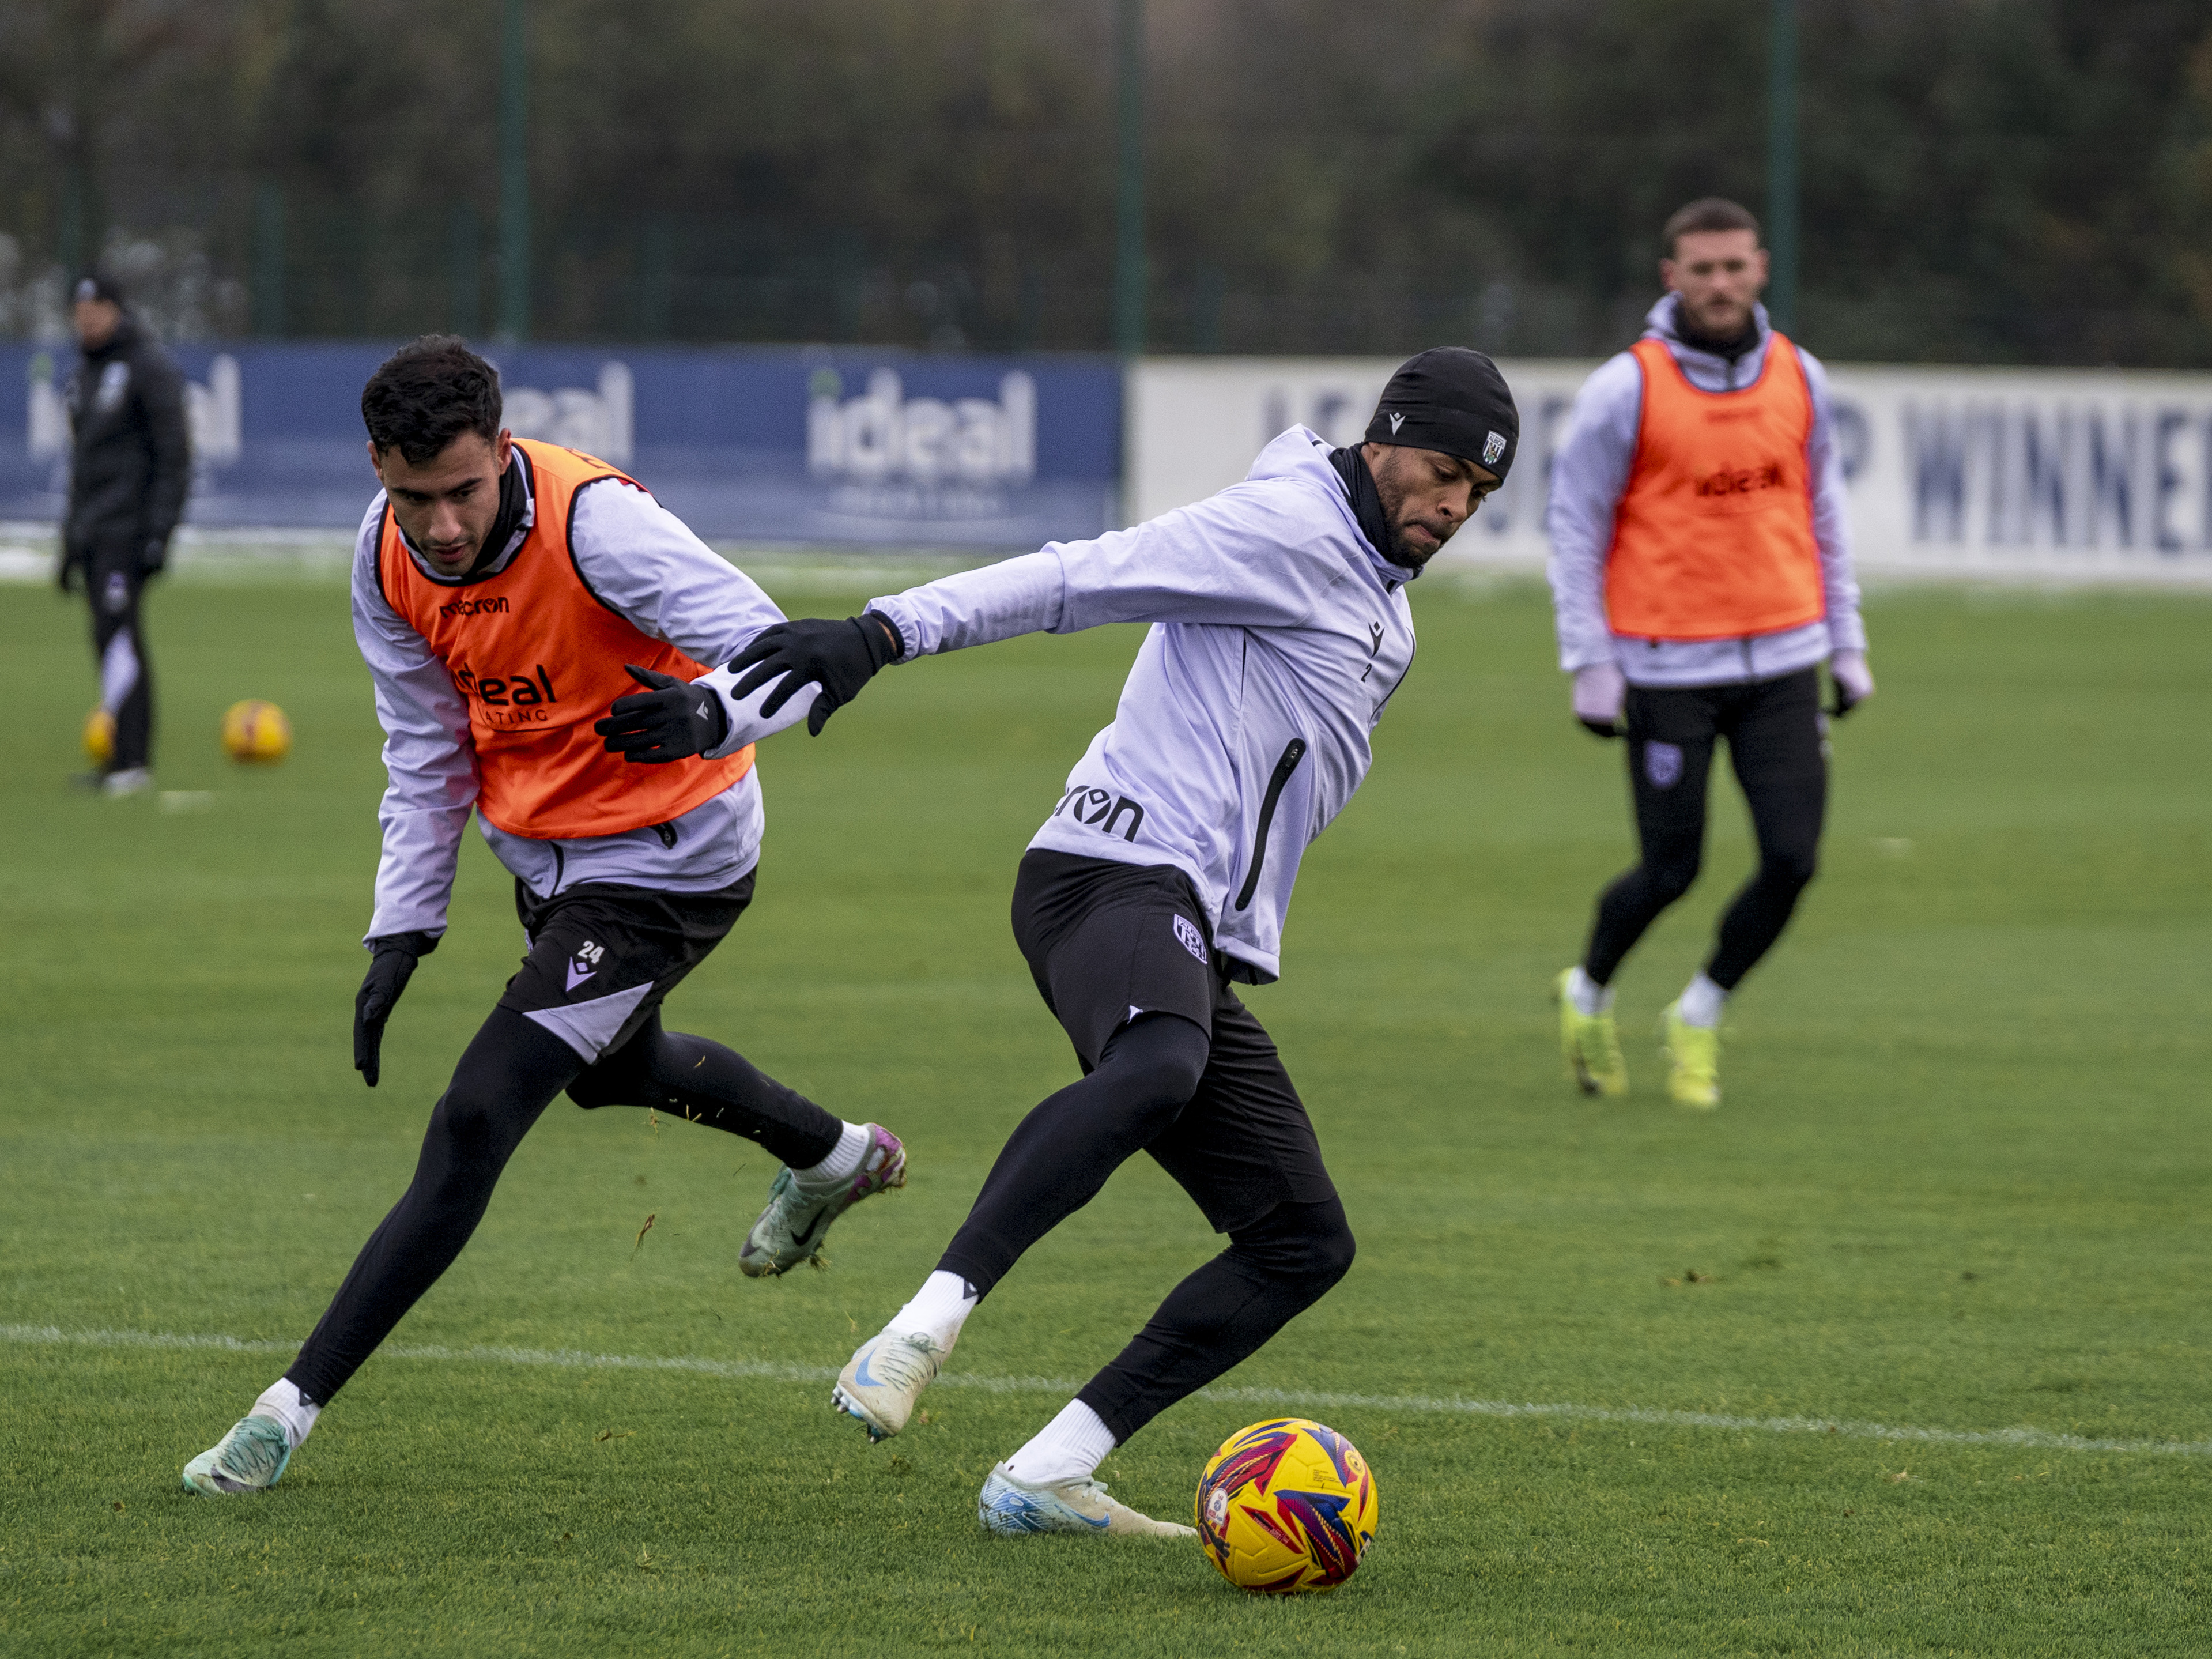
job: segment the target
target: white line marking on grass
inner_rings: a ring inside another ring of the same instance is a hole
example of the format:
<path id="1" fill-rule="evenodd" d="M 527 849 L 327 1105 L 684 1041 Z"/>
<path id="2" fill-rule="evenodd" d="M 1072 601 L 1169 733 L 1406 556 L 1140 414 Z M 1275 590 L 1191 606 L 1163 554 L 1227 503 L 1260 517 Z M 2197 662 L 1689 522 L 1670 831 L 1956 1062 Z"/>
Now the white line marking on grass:
<path id="1" fill-rule="evenodd" d="M 2212 1457 L 2212 1442 L 2095 1437 L 2025 1427 L 1982 1431 L 1940 1429 L 1802 1416 L 1747 1416 L 1669 1409 L 1592 1407 L 1565 1403 L 1524 1403 L 1441 1396 L 1376 1395 L 1224 1386 L 1200 1389 L 1197 1396 L 1212 1401 L 1273 1407 L 1334 1408 L 1596 1423 L 1787 1435 L 1831 1435 L 1859 1439 L 1944 1445 L 1984 1445 L 2063 1451 Z M 663 1358 L 500 1346 L 453 1347 L 438 1345 L 386 1344 L 378 1353 L 394 1358 L 526 1366 L 674 1372 L 725 1378 L 818 1382 L 835 1380 L 833 1369 L 774 1361 L 732 1361 L 698 1357 Z M 54 1326 L 0 1324 L 0 1343 L 292 1355 L 297 1342 L 232 1336 L 114 1330 L 67 1331 Z M 1065 1379 L 946 1373 L 935 1386 L 1006 1394 L 1074 1395 L 1081 1384 Z"/>

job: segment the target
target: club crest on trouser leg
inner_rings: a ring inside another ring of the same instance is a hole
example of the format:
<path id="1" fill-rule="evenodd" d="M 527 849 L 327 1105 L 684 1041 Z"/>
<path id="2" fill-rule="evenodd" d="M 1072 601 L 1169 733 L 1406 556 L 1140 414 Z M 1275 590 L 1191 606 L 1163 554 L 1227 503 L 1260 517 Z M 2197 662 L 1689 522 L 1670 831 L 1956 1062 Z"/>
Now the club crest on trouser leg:
<path id="1" fill-rule="evenodd" d="M 1684 759 L 1683 750 L 1679 745 L 1658 741 L 1647 741 L 1644 745 L 1644 767 L 1647 778 L 1653 787 L 1662 789 L 1670 787 L 1679 781 L 1683 773 Z"/>
<path id="2" fill-rule="evenodd" d="M 1173 916 L 1173 927 L 1176 939 L 1192 956 L 1201 963 L 1207 961 L 1207 953 L 1203 934 L 1194 923 L 1180 915 Z"/>

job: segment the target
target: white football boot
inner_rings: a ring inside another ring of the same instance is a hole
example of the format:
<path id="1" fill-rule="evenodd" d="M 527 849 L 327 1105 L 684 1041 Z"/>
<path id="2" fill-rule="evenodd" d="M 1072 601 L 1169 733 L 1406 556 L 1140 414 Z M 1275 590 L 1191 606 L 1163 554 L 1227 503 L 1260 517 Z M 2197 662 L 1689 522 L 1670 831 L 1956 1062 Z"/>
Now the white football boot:
<path id="1" fill-rule="evenodd" d="M 833 1406 L 864 1424 L 873 1443 L 897 1435 L 906 1427 L 921 1391 L 935 1378 L 949 1352 L 925 1333 L 893 1333 L 886 1329 L 863 1344 L 841 1373 L 832 1397 Z"/>
<path id="2" fill-rule="evenodd" d="M 182 1471 L 182 1484 L 187 1491 L 207 1496 L 238 1495 L 267 1490 L 275 1485 L 289 1463 L 291 1449 L 283 1425 L 269 1416 L 250 1415 L 238 1422 L 216 1446 L 193 1458 Z"/>
<path id="3" fill-rule="evenodd" d="M 1084 1478 L 1049 1486 L 1028 1484 L 1014 1478 L 1003 1462 L 994 1468 L 980 1492 L 978 1518 L 986 1530 L 1004 1536 L 1059 1533 L 1085 1534 L 1195 1537 L 1194 1528 L 1152 1519 L 1110 1498 L 1107 1486 L 1092 1478 Z"/>

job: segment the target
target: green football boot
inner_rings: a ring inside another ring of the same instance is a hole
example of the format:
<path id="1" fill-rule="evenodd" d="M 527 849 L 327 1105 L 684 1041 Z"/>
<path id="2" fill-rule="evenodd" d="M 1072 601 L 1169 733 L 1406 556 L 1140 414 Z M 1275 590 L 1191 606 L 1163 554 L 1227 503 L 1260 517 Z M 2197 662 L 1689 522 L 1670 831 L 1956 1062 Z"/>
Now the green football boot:
<path id="1" fill-rule="evenodd" d="M 832 1223 L 854 1204 L 878 1193 L 904 1186 L 907 1154 L 899 1139 L 872 1122 L 866 1126 L 870 1139 L 861 1166 L 854 1176 L 827 1191 L 811 1190 L 801 1184 L 790 1167 L 782 1167 L 772 1184 L 769 1202 L 750 1229 L 740 1250 L 739 1271 L 750 1278 L 778 1275 L 816 1257 Z"/>
<path id="2" fill-rule="evenodd" d="M 251 1415 L 239 1421 L 216 1446 L 195 1457 L 183 1469 L 182 1482 L 186 1491 L 206 1496 L 237 1495 L 268 1490 L 276 1483 L 288 1464 L 292 1450 L 282 1425 L 268 1416 Z"/>
<path id="3" fill-rule="evenodd" d="M 1553 985 L 1560 1014 L 1561 1048 L 1571 1074 L 1584 1094 L 1623 1097 L 1629 1091 L 1628 1077 L 1613 1014 L 1584 1015 L 1577 1008 L 1569 989 L 1572 969 L 1558 974 Z"/>
<path id="4" fill-rule="evenodd" d="M 1662 1023 L 1662 1051 L 1669 1061 L 1668 1094 L 1676 1104 L 1696 1110 L 1713 1110 L 1720 1104 L 1721 1092 L 1717 1077 L 1718 1030 L 1692 1025 L 1681 1019 L 1679 1001 L 1665 1009 Z"/>

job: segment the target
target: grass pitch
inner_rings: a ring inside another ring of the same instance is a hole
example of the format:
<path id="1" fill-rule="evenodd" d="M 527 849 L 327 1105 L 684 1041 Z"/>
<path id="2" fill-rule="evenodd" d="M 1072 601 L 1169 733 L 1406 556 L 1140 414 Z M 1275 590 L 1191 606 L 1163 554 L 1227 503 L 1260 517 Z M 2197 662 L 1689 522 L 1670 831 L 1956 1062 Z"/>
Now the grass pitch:
<path id="1" fill-rule="evenodd" d="M 517 1157 L 470 1249 L 335 1404 L 273 1494 L 222 1504 L 184 1496 L 176 1473 L 274 1378 L 410 1170 L 427 1108 L 520 951 L 507 880 L 471 834 L 448 935 L 394 1018 L 374 1094 L 349 1071 L 349 1029 L 376 842 L 377 734 L 338 586 L 174 586 L 151 599 L 166 800 L 97 801 L 64 787 L 92 684 L 80 611 L 33 588 L 0 589 L 0 684 L 5 684 L 0 1124 L 0 1646 L 9 1654 L 1218 1654 L 2201 1655 L 2212 1643 L 2207 1317 L 2212 775 L 2204 599 L 1891 594 L 1870 606 L 1881 697 L 1838 730 L 1826 865 L 1788 937 L 1732 1006 L 1723 1111 L 1696 1118 L 1667 1106 L 1648 1026 L 1688 974 L 1749 856 L 1739 799 L 1720 781 L 1705 878 L 1632 958 L 1620 990 L 1636 1094 L 1593 1103 L 1562 1079 L 1547 982 L 1577 951 L 1595 890 L 1631 858 L 1620 755 L 1571 725 L 1540 593 L 1422 590 L 1419 662 L 1381 731 L 1374 779 L 1308 859 L 1286 940 L 1286 981 L 1252 995 L 1308 1098 L 1362 1247 L 1349 1279 L 1206 1398 L 1184 1402 L 1106 1464 L 1119 1495 L 1182 1516 L 1206 1453 L 1240 1424 L 1306 1401 L 1368 1454 L 1382 1492 L 1377 1548 L 1341 1592 L 1278 1603 L 1230 1590 L 1189 1545 L 987 1539 L 973 1519 L 977 1485 L 1215 1244 L 1188 1202 L 1141 1160 L 1025 1261 L 973 1322 L 924 1425 L 879 1449 L 827 1408 L 827 1376 L 931 1267 L 1010 1125 L 1075 1069 L 1008 939 L 1005 908 L 1018 854 L 1115 696 L 1133 634 L 1029 640 L 889 673 L 817 741 L 787 734 L 763 750 L 770 831 L 756 908 L 668 1009 L 847 1115 L 889 1121 L 913 1150 L 910 1186 L 841 1223 L 828 1271 L 744 1282 L 734 1256 L 774 1170 L 747 1143 L 665 1119 L 555 1105 Z M 220 710 L 249 695 L 281 702 L 299 739 L 281 769 L 233 769 L 214 743 Z M 1583 1414 L 1495 1415 L 1452 1401 L 1587 1407 Z M 1865 1425 L 2022 1437 L 1885 1439 Z M 805 595 L 792 609 L 842 615 L 860 596 Z M 589 1355 L 694 1361 L 660 1370 L 585 1363 Z"/>

